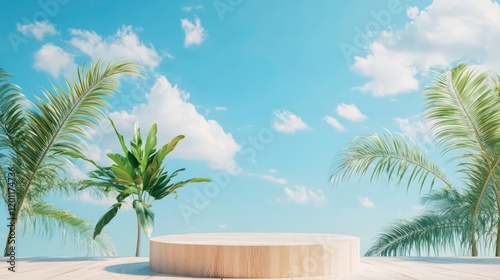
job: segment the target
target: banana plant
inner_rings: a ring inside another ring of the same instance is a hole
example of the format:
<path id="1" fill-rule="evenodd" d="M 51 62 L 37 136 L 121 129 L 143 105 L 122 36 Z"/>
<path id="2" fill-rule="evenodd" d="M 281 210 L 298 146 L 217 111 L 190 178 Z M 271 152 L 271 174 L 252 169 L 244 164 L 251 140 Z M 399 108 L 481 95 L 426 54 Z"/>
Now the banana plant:
<path id="1" fill-rule="evenodd" d="M 134 132 L 129 149 L 125 144 L 124 137 L 117 130 L 113 121 L 109 119 L 118 138 L 123 154 L 111 153 L 106 155 L 115 163 L 108 167 L 102 167 L 92 160 L 87 158 L 81 154 L 73 154 L 73 156 L 83 159 L 94 165 L 97 169 L 88 173 L 90 179 L 81 181 L 83 185 L 79 190 L 92 187 L 104 192 L 117 194 L 116 198 L 117 202 L 102 216 L 96 225 L 93 236 L 95 238 L 100 234 L 102 230 L 116 215 L 119 209 L 126 203 L 126 199 L 132 200 L 132 206 L 135 211 L 137 219 L 137 233 L 136 258 L 140 253 L 140 246 L 141 228 L 149 238 L 154 228 L 154 213 L 152 207 L 152 200 L 160 200 L 172 194 L 177 198 L 177 190 L 190 183 L 211 182 L 209 178 L 194 178 L 183 181 L 174 182 L 171 180 L 186 168 L 182 168 L 170 173 L 166 169 L 163 163 L 167 155 L 174 150 L 179 141 L 183 139 L 184 135 L 179 135 L 157 150 L 157 125 L 153 124 L 145 141 L 142 140 L 139 124 L 135 123 Z"/>

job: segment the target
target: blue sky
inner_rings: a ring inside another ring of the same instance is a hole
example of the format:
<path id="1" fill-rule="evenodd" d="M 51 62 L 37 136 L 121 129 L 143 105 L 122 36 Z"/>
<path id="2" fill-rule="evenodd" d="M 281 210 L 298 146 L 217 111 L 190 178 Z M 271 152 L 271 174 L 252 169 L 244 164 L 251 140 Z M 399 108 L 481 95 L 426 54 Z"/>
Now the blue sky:
<path id="1" fill-rule="evenodd" d="M 418 203 L 418 190 L 388 184 L 383 180 L 372 182 L 362 178 L 355 178 L 336 187 L 328 183 L 329 172 L 334 156 L 356 136 L 388 130 L 401 133 L 420 142 L 435 161 L 444 162 L 427 132 L 428 126 L 420 117 L 425 103 L 421 95 L 432 69 L 441 66 L 450 66 L 461 60 L 497 70 L 498 64 L 497 46 L 500 41 L 500 8 L 498 3 L 487 0 L 454 1 L 450 0 L 420 1 L 403 0 L 349 1 L 244 0 L 152 1 L 88 1 L 50 0 L 19 4 L 19 1 L 3 0 L 0 4 L 0 66 L 13 74 L 26 95 L 31 98 L 53 82 L 61 82 L 63 76 L 74 77 L 76 66 L 102 58 L 134 60 L 144 67 L 144 79 L 122 78 L 122 92 L 111 101 L 110 116 L 124 135 L 129 138 L 136 120 L 146 132 L 153 123 L 158 123 L 159 143 L 165 143 L 178 134 L 187 135 L 169 161 L 170 168 L 187 167 L 184 177 L 211 177 L 215 183 L 189 186 L 179 192 L 179 199 L 169 198 L 153 205 L 156 215 L 153 236 L 177 233 L 212 232 L 313 232 L 347 234 L 361 237 L 361 254 L 367 250 L 377 234 L 392 221 L 417 214 L 421 209 Z M 59 233 L 50 240 L 28 234 L 18 239 L 18 255 L 77 256 L 86 254 L 68 242 L 62 247 Z M 104 230 L 115 242 L 119 256 L 131 256 L 135 249 L 135 216 L 131 210 L 124 210 Z M 49 196 L 50 202 L 96 222 L 113 201 L 97 200 L 83 192 L 79 197 Z M 120 150 L 108 123 L 103 123 L 100 129 L 92 132 L 87 156 L 103 164 L 108 163 L 104 153 Z M 68 171 L 69 176 L 82 177 L 91 169 L 83 163 Z M 142 255 L 147 256 L 147 241 L 144 237 Z"/>

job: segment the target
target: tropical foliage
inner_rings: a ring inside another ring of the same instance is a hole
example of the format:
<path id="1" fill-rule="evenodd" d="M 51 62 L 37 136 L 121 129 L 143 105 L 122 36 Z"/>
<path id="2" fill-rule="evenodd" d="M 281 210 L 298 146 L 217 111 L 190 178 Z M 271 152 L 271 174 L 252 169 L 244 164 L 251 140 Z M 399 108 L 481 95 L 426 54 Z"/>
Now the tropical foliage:
<path id="1" fill-rule="evenodd" d="M 436 145 L 442 148 L 442 155 L 448 157 L 448 164 L 453 163 L 460 181 L 453 183 L 443 167 L 433 162 L 422 148 L 412 140 L 388 133 L 382 135 L 376 134 L 358 137 L 335 158 L 331 174 L 332 184 L 338 184 L 355 174 L 362 175 L 371 174 L 370 179 L 376 179 L 384 175 L 390 181 L 410 187 L 414 185 L 421 189 L 428 186 L 432 191 L 421 199 L 426 209 L 417 217 L 396 222 L 380 235 L 373 246 L 366 254 L 371 256 L 408 255 L 413 253 L 432 252 L 436 254 L 451 250 L 459 254 L 479 255 L 479 249 L 484 255 L 493 250 L 496 256 L 500 256 L 500 126 L 499 77 L 461 62 L 450 70 L 442 69 L 436 71 L 432 84 L 424 90 L 424 96 L 426 101 L 425 118 L 431 126 L 430 132 Z"/>
<path id="2" fill-rule="evenodd" d="M 95 165 L 97 169 L 89 173 L 90 179 L 82 181 L 82 189 L 92 187 L 107 193 L 115 193 L 117 201 L 102 217 L 97 223 L 93 234 L 94 238 L 100 234 L 102 230 L 116 215 L 119 209 L 126 203 L 126 198 L 131 198 L 132 206 L 136 213 L 137 221 L 137 233 L 136 256 L 140 255 L 140 245 L 141 227 L 149 238 L 153 230 L 154 220 L 154 214 L 151 204 L 153 200 L 160 200 L 172 194 L 177 198 L 177 190 L 189 183 L 210 182 L 208 178 L 194 178 L 183 181 L 174 182 L 171 180 L 186 168 L 182 168 L 170 173 L 165 169 L 164 160 L 169 153 L 174 150 L 179 141 L 183 139 L 183 135 L 178 136 L 157 150 L 157 124 L 152 125 L 145 141 L 142 139 L 138 123 L 135 124 L 134 133 L 130 145 L 130 150 L 125 144 L 124 137 L 116 129 L 114 124 L 110 118 L 124 155 L 111 153 L 106 155 L 115 163 L 109 167 L 102 167 L 92 160 L 80 154 L 74 154 L 75 157 L 79 157 Z"/>
<path id="3" fill-rule="evenodd" d="M 16 199 L 11 214 L 15 228 L 19 224 L 43 235 L 52 235 L 57 227 L 60 227 L 64 236 L 69 232 L 75 239 L 76 243 L 88 246 L 89 252 L 102 255 L 114 255 L 114 248 L 107 238 L 92 239 L 91 231 L 93 227 L 92 223 L 43 200 L 48 193 L 70 188 L 61 177 L 66 169 L 71 163 L 70 153 L 81 153 L 84 146 L 83 137 L 87 136 L 87 130 L 94 128 L 103 118 L 109 105 L 105 99 L 113 96 L 119 87 L 118 74 L 138 74 L 136 65 L 124 62 L 113 62 L 104 65 L 101 61 L 88 66 L 84 66 L 78 69 L 78 78 L 73 81 L 66 80 L 65 86 L 53 85 L 51 90 L 43 90 L 44 98 L 37 96 L 37 104 L 25 98 L 18 86 L 9 81 L 13 77 L 4 70 L 0 70 L 0 192 L 7 206 L 9 198 Z M 9 176 L 15 176 L 15 197 L 9 194 Z M 11 239 L 7 239 L 4 253 L 7 254 L 9 248 L 14 245 Z"/>

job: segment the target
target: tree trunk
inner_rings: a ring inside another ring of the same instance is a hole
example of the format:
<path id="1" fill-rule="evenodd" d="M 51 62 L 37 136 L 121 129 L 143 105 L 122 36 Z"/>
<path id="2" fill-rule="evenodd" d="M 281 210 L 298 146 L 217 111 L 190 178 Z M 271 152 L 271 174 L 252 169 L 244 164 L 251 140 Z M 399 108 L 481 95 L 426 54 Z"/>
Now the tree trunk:
<path id="1" fill-rule="evenodd" d="M 139 217 L 137 217 L 137 238 L 136 251 L 135 256 L 138 257 L 139 257 L 140 253 L 140 249 L 141 233 L 141 228 L 140 224 Z"/>
<path id="2" fill-rule="evenodd" d="M 497 231 L 496 244 L 496 248 L 495 255 L 496 257 L 500 257 L 500 216 L 499 219 L 497 226 Z"/>
<path id="3" fill-rule="evenodd" d="M 471 252 L 473 257 L 477 257 L 478 256 L 478 252 L 477 243 L 475 236 L 473 235 L 471 242 L 472 248 L 472 252 Z"/>
<path id="4" fill-rule="evenodd" d="M 496 245 L 495 252 L 495 256 L 498 257 L 500 256 L 500 193 L 495 184 L 494 185 L 494 192 L 496 197 L 497 207 L 498 216 L 497 227 Z"/>

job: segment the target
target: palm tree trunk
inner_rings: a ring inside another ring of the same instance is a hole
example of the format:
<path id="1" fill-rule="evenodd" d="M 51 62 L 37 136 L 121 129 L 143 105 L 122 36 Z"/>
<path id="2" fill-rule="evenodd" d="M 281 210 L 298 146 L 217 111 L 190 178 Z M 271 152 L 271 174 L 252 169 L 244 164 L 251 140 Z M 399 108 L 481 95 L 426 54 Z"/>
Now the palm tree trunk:
<path id="1" fill-rule="evenodd" d="M 137 215 L 137 238 L 136 251 L 135 256 L 138 257 L 139 257 L 140 253 L 140 248 L 141 232 L 141 228 L 139 218 Z"/>
<path id="2" fill-rule="evenodd" d="M 500 256 L 500 193 L 495 182 L 496 181 L 493 181 L 494 191 L 496 199 L 497 205 L 498 219 L 497 224 L 497 228 L 496 245 L 495 256 L 498 257 Z"/>
<path id="3" fill-rule="evenodd" d="M 495 255 L 496 257 L 500 257 L 500 216 L 499 219 L 497 226 L 496 248 Z"/>
<path id="4" fill-rule="evenodd" d="M 473 257 L 477 257 L 478 256 L 478 252 L 477 243 L 475 236 L 474 235 L 471 241 L 472 248 L 471 253 L 471 254 Z"/>

